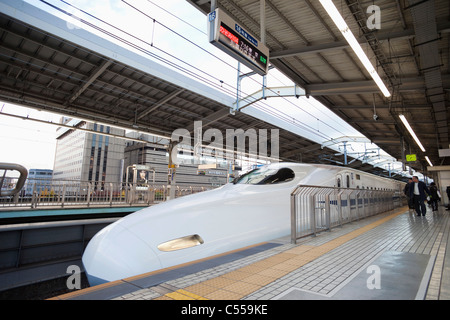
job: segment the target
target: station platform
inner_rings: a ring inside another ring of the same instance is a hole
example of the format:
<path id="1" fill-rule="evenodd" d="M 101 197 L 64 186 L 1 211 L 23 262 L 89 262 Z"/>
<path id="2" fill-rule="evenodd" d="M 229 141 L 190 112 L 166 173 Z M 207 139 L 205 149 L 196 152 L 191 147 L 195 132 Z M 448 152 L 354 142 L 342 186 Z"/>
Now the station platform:
<path id="1" fill-rule="evenodd" d="M 319 234 L 315 237 L 302 238 L 297 244 L 292 244 L 289 237 L 278 239 L 200 261 L 76 291 L 52 298 L 56 300 L 446 300 L 450 299 L 450 255 L 446 249 L 450 247 L 450 213 L 442 205 L 437 212 L 428 211 L 425 217 L 419 216 L 405 207 L 353 222 Z"/>

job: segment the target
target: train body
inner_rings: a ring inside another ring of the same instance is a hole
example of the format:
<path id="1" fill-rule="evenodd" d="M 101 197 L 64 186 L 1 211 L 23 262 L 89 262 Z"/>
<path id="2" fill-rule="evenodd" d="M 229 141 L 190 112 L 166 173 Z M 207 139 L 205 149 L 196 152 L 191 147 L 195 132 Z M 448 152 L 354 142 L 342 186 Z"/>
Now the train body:
<path id="1" fill-rule="evenodd" d="M 161 269 L 208 257 L 288 235 L 290 231 L 290 194 L 297 184 L 336 187 L 402 191 L 403 183 L 352 169 L 328 165 L 285 163 L 276 163 L 261 167 L 238 178 L 233 182 L 216 189 L 175 199 L 138 211 L 123 218 L 106 227 L 93 237 L 87 247 L 82 259 L 90 285 L 94 285 L 125 278 Z"/>

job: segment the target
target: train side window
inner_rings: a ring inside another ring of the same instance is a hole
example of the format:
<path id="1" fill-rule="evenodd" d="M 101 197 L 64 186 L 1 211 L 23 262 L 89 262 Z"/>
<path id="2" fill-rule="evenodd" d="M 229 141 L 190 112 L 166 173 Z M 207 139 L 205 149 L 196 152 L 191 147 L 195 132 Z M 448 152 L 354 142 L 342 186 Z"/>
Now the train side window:
<path id="1" fill-rule="evenodd" d="M 337 187 L 340 188 L 341 186 L 341 180 L 339 177 L 337 180 Z"/>
<path id="2" fill-rule="evenodd" d="M 264 179 L 260 184 L 273 184 L 291 181 L 294 179 L 295 175 L 293 171 L 291 169 L 287 168 L 283 168 L 279 170 L 278 169 L 277 173 Z"/>
<path id="3" fill-rule="evenodd" d="M 350 188 L 350 177 L 348 174 L 346 177 L 346 187 L 349 188 Z"/>
<path id="4" fill-rule="evenodd" d="M 295 177 L 295 173 L 289 168 L 282 168 L 278 170 L 276 169 L 269 169 L 262 167 L 264 168 L 259 168 L 248 173 L 238 178 L 233 181 L 234 184 L 247 184 L 260 185 L 275 184 L 279 183 L 292 181 Z"/>

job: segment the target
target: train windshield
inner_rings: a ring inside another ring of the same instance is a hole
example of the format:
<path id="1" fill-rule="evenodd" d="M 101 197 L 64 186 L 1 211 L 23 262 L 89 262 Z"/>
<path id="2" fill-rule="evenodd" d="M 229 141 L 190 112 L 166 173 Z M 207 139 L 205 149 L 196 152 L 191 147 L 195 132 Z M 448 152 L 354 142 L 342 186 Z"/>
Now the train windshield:
<path id="1" fill-rule="evenodd" d="M 291 181 L 294 179 L 295 175 L 291 169 L 287 168 L 274 168 L 262 167 L 251 171 L 237 178 L 233 183 L 236 184 L 246 184 L 261 185 L 274 184 Z"/>

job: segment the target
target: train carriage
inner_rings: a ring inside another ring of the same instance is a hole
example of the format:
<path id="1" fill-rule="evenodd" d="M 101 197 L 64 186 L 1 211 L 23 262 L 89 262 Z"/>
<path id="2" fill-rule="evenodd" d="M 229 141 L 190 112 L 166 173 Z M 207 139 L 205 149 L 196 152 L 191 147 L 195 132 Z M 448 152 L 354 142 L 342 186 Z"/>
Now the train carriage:
<path id="1" fill-rule="evenodd" d="M 402 183 L 356 170 L 328 165 L 285 163 L 274 163 L 254 170 L 217 189 L 175 199 L 138 211 L 119 220 L 100 231 L 89 243 L 83 256 L 83 262 L 90 284 L 95 285 L 165 268 L 227 252 L 247 246 L 289 235 L 290 231 L 290 194 L 298 184 L 306 185 L 383 190 L 401 191 Z"/>

